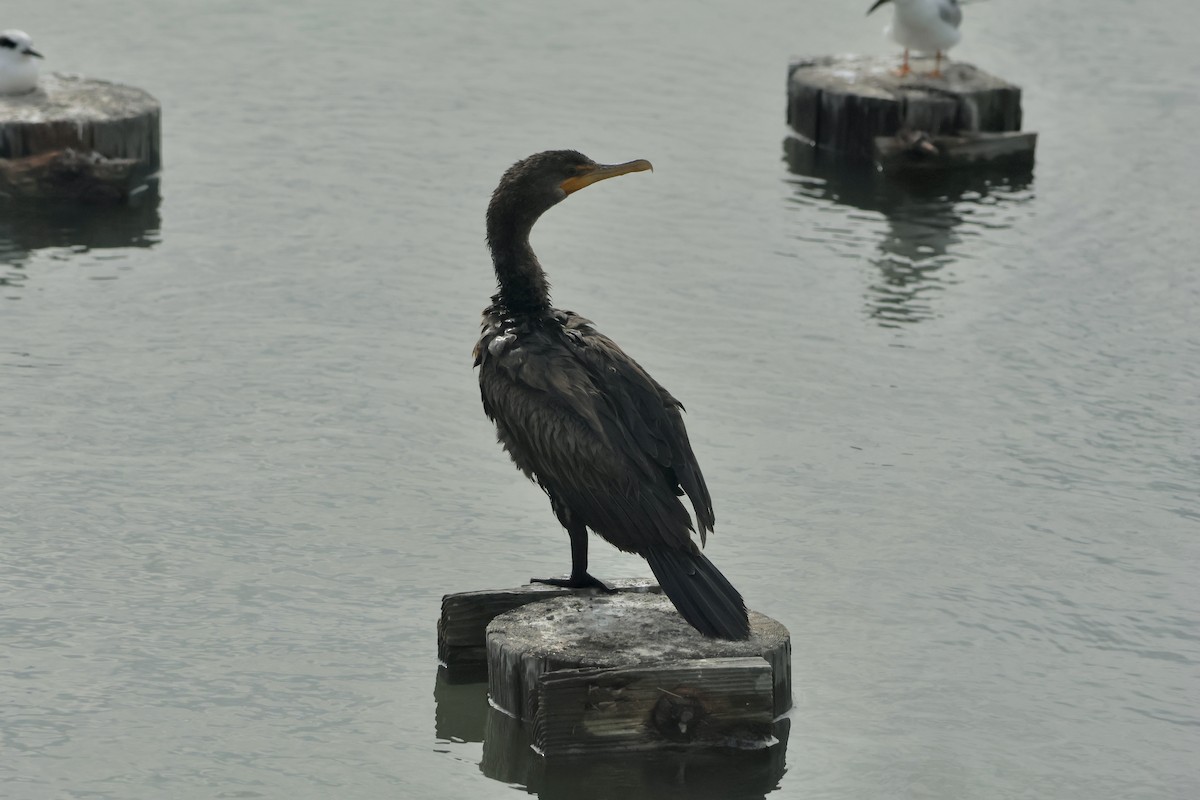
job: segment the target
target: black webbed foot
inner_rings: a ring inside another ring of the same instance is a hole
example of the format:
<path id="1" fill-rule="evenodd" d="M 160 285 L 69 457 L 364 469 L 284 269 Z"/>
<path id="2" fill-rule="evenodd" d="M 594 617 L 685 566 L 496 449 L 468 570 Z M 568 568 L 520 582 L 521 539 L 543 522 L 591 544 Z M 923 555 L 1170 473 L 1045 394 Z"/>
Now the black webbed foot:
<path id="1" fill-rule="evenodd" d="M 617 591 L 612 585 L 597 578 L 585 572 L 581 574 L 573 574 L 568 578 L 532 578 L 531 582 L 572 589 L 596 589 L 611 594 Z"/>

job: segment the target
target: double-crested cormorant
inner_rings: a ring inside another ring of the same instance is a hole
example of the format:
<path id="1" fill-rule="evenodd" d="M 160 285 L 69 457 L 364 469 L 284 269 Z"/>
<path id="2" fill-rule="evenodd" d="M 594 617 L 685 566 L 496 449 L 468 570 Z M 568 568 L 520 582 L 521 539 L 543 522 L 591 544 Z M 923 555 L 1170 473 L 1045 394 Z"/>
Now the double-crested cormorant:
<path id="1" fill-rule="evenodd" d="M 728 639 L 747 639 L 750 627 L 742 596 L 691 541 L 692 521 L 680 498 L 685 492 L 692 503 L 702 544 L 714 524 L 711 500 L 680 415 L 682 405 L 614 342 L 595 330 L 586 318 L 550 306 L 547 278 L 529 243 L 530 230 L 541 214 L 580 188 L 611 177 L 652 168 L 644 159 L 616 165 L 599 165 L 575 150 L 541 152 L 515 164 L 503 175 L 487 210 L 487 239 L 500 289 L 483 315 L 482 334 L 474 352 L 485 413 L 496 425 L 498 438 L 517 466 L 545 491 L 571 542 L 572 568 L 570 578 L 538 581 L 573 588 L 612 589 L 587 572 L 587 527 L 621 550 L 645 556 L 662 588 L 684 618 L 704 635 Z"/>

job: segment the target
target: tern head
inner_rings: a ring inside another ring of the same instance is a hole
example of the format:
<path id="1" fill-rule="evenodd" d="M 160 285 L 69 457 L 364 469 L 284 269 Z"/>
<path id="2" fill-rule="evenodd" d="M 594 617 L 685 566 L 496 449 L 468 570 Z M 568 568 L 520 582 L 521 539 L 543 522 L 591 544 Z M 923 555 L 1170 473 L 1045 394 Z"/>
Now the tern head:
<path id="1" fill-rule="evenodd" d="M 0 56 L 7 54 L 6 59 L 42 58 L 42 54 L 33 49 L 31 36 L 20 30 L 11 29 L 0 32 Z"/>

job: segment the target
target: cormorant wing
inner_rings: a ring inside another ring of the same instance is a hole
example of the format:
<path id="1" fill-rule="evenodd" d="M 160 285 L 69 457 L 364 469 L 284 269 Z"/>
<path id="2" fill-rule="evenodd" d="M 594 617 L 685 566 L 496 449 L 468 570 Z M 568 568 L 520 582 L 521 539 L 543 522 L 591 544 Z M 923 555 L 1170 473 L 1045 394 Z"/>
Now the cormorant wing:
<path id="1" fill-rule="evenodd" d="M 690 521 L 676 496 L 685 493 L 691 498 L 702 543 L 714 524 L 711 499 L 689 442 L 680 411 L 683 406 L 615 343 L 592 328 L 587 320 L 567 312 L 557 312 L 557 325 L 535 326 L 515 335 L 505 346 L 492 347 L 486 334 L 477 353 L 485 408 L 500 428 L 501 437 L 520 466 L 533 473 L 554 498 L 587 517 L 587 524 L 620 548 L 638 551 L 642 545 L 663 538 L 673 546 L 688 548 Z M 636 535 L 636 540 L 625 540 L 624 534 Z"/>
<path id="2" fill-rule="evenodd" d="M 587 320 L 574 316 L 578 323 L 565 326 L 567 343 L 579 360 L 587 366 L 595 384 L 601 388 L 601 396 L 613 413 L 613 423 L 632 444 L 661 468 L 673 491 L 687 494 L 693 504 L 702 541 L 715 524 L 711 499 L 690 443 L 682 417 L 683 405 L 609 338 L 591 328 Z"/>

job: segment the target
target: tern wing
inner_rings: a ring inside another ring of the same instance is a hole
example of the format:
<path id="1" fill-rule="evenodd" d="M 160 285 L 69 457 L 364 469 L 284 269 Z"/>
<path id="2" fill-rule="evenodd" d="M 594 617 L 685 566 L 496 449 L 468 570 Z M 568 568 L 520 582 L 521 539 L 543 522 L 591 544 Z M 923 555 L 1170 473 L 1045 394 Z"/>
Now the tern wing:
<path id="1" fill-rule="evenodd" d="M 938 5 L 938 13 L 941 20 L 955 28 L 960 26 L 962 19 L 962 12 L 961 8 L 956 0 L 942 0 Z"/>

